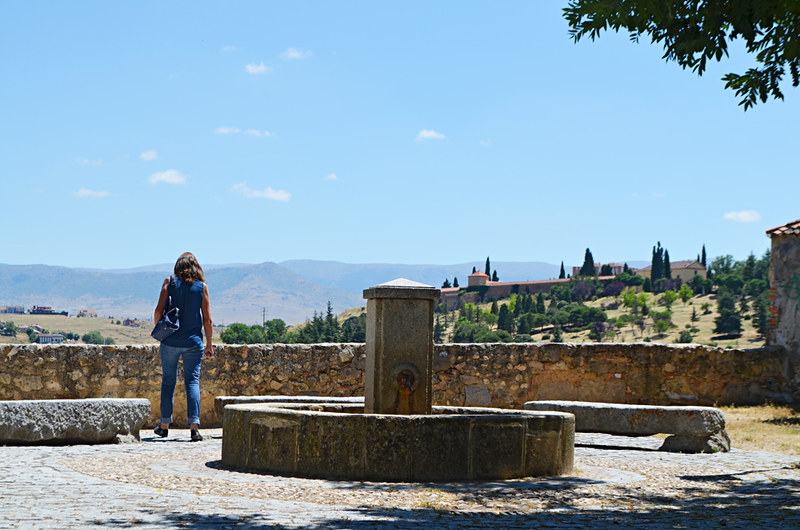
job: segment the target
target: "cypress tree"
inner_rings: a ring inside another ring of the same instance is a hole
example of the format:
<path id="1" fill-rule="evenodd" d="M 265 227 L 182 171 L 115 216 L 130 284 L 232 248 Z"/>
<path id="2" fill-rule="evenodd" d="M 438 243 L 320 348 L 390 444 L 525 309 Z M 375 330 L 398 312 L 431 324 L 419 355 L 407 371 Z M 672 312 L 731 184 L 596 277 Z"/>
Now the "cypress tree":
<path id="1" fill-rule="evenodd" d="M 563 260 L 561 263 L 561 264 L 559 276 L 558 278 L 561 279 L 565 279 L 566 277 Z"/>
<path id="2" fill-rule="evenodd" d="M 705 245 L 703 244 L 701 256 L 701 262 L 703 266 L 703 267 L 707 267 L 707 258 Z"/>
<path id="3" fill-rule="evenodd" d="M 499 280 L 496 269 L 495 271 L 494 269 L 492 276 L 491 281 L 498 282 Z"/>
<path id="4" fill-rule="evenodd" d="M 594 260 L 591 252 L 589 248 L 586 248 L 584 262 L 580 270 L 580 276 L 593 276 L 595 273 Z"/>
<path id="5" fill-rule="evenodd" d="M 454 287 L 456 288 L 459 287 L 459 283 L 458 282 L 457 277 L 454 277 L 453 286 Z"/>
<path id="6" fill-rule="evenodd" d="M 671 279 L 671 268 L 668 251 L 666 250 L 664 251 L 663 272 L 663 277 L 666 279 Z"/>
<path id="7" fill-rule="evenodd" d="M 490 260 L 488 256 L 487 255 L 485 266 L 485 271 L 484 271 L 487 276 L 491 276 Z"/>

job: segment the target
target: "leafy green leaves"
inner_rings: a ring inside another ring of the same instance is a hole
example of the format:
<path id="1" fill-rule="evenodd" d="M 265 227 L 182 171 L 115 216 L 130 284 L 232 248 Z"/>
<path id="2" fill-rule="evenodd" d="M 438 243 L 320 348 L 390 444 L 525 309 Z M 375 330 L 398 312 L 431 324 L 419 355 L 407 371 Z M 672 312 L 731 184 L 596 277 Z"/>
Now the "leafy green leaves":
<path id="1" fill-rule="evenodd" d="M 728 42 L 738 38 L 744 39 L 747 53 L 754 54 L 758 67 L 748 69 L 744 74 L 730 73 L 723 77 L 725 88 L 734 90 L 745 111 L 759 102 L 765 103 L 769 98 L 784 99 L 781 84 L 788 68 L 793 86 L 800 86 L 800 3 L 796 0 L 570 0 L 563 14 L 569 25 L 569 34 L 576 43 L 585 35 L 594 40 L 606 29 L 627 30 L 633 42 L 638 42 L 640 35 L 649 35 L 653 43 L 664 44 L 664 60 L 677 62 L 682 68 L 690 68 L 700 76 L 705 72 L 708 60 L 719 61 L 728 54 Z"/>

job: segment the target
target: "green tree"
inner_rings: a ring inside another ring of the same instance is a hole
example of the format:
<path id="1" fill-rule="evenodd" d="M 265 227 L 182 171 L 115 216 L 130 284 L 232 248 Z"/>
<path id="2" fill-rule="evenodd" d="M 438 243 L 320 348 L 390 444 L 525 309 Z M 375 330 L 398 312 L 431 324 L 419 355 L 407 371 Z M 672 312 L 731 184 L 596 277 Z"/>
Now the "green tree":
<path id="1" fill-rule="evenodd" d="M 544 299 L 544 294 L 541 292 L 537 294 L 536 308 L 536 312 L 539 313 L 545 313 L 546 311 Z"/>
<path id="2" fill-rule="evenodd" d="M 601 276 L 611 276 L 612 274 L 612 270 L 611 265 L 607 264 L 605 264 L 601 266 L 599 274 Z"/>
<path id="3" fill-rule="evenodd" d="M 714 319 L 715 325 L 714 332 L 721 334 L 738 334 L 742 332 L 741 319 L 739 313 L 736 307 L 735 299 L 732 293 L 728 290 L 724 288 L 720 288 L 717 293 L 717 308 L 718 316 Z"/>
<path id="4" fill-rule="evenodd" d="M 677 343 L 690 343 L 694 340 L 693 339 L 691 332 L 687 330 L 682 330 L 679 334 L 679 336 L 676 340 Z"/>
<path id="5" fill-rule="evenodd" d="M 560 279 L 565 279 L 566 277 L 564 265 L 563 260 L 561 263 L 559 276 L 557 277 Z"/>
<path id="6" fill-rule="evenodd" d="M 754 300 L 754 308 L 753 325 L 754 327 L 762 337 L 766 337 L 767 329 L 768 331 L 769 311 L 768 313 L 769 303 L 768 292 L 765 291 Z"/>
<path id="7" fill-rule="evenodd" d="M 663 278 L 668 280 L 672 278 L 671 270 L 671 266 L 668 252 L 665 248 L 664 252 L 663 265 Z"/>
<path id="8" fill-rule="evenodd" d="M 660 241 L 653 247 L 651 263 L 651 273 L 650 278 L 652 287 L 656 286 L 658 281 L 664 277 L 664 250 L 661 246 Z"/>
<path id="9" fill-rule="evenodd" d="M 673 303 L 678 299 L 678 295 L 675 291 L 671 290 L 666 290 L 663 294 L 661 299 L 667 308 L 667 309 L 671 309 Z"/>
<path id="10" fill-rule="evenodd" d="M 701 259 L 700 261 L 703 266 L 703 267 L 707 267 L 707 257 L 705 245 L 703 244 L 702 248 Z"/>
<path id="11" fill-rule="evenodd" d="M 328 300 L 327 304 L 325 322 L 324 334 L 323 338 L 325 342 L 339 342 L 341 339 L 341 330 L 336 316 L 333 312 L 331 302 Z"/>
<path id="12" fill-rule="evenodd" d="M 594 276 L 595 272 L 594 259 L 591 252 L 589 248 L 586 248 L 585 254 L 584 261 L 579 273 L 582 276 Z"/>
<path id="13" fill-rule="evenodd" d="M 682 284 L 680 288 L 677 293 L 682 302 L 685 304 L 691 299 L 693 295 L 693 289 L 686 284 Z"/>
<path id="14" fill-rule="evenodd" d="M 15 337 L 18 331 L 18 328 L 13 321 L 10 321 L 0 324 L 0 334 L 7 336 Z"/>
<path id="15" fill-rule="evenodd" d="M 113 344 L 116 342 L 112 339 L 107 337 L 103 337 L 99 331 L 94 330 L 82 335 L 81 339 L 84 343 L 91 344 Z"/>
<path id="16" fill-rule="evenodd" d="M 747 53 L 754 55 L 758 67 L 750 68 L 743 74 L 730 73 L 724 76 L 725 88 L 734 90 L 745 110 L 770 98 L 784 99 L 780 86 L 788 68 L 793 86 L 800 84 L 800 47 L 796 44 L 800 34 L 800 5 L 794 0 L 571 0 L 563 12 L 569 26 L 569 32 L 575 42 L 588 35 L 594 41 L 604 30 L 627 31 L 632 41 L 637 42 L 642 35 L 649 35 L 652 42 L 664 45 L 664 60 L 677 62 L 682 68 L 689 68 L 702 77 L 709 60 L 720 61 L 723 56 L 727 57 L 729 40 L 743 39 Z"/>
<path id="17" fill-rule="evenodd" d="M 497 272 L 498 271 L 494 270 L 491 279 L 491 281 L 498 282 L 499 280 L 499 276 L 498 278 Z"/>
<path id="18" fill-rule="evenodd" d="M 499 314 L 499 310 L 498 305 L 496 300 L 494 301 L 493 301 L 490 308 L 490 312 L 495 315 L 497 315 Z"/>
<path id="19" fill-rule="evenodd" d="M 499 330 L 503 330 L 512 333 L 514 330 L 514 320 L 513 315 L 509 308 L 507 304 L 503 304 L 500 308 L 498 317 L 498 321 L 497 326 Z"/>
<path id="20" fill-rule="evenodd" d="M 487 256 L 485 264 L 485 271 L 484 271 L 487 276 L 490 276 L 491 274 L 490 260 L 488 256 Z"/>
<path id="21" fill-rule="evenodd" d="M 433 341 L 438 344 L 442 342 L 444 327 L 441 323 L 438 315 L 437 315 L 434 326 L 433 331 Z"/>
<path id="22" fill-rule="evenodd" d="M 449 288 L 451 288 L 451 284 L 448 278 L 446 278 L 443 283 L 442 285 L 442 289 Z"/>
<path id="23" fill-rule="evenodd" d="M 273 319 L 268 321 L 264 325 L 265 339 L 266 343 L 278 343 L 285 342 L 285 336 L 287 331 L 287 327 L 285 323 L 282 319 Z"/>
<path id="24" fill-rule="evenodd" d="M 454 288 L 458 288 L 459 286 L 458 280 L 457 277 L 454 277 L 453 286 Z"/>

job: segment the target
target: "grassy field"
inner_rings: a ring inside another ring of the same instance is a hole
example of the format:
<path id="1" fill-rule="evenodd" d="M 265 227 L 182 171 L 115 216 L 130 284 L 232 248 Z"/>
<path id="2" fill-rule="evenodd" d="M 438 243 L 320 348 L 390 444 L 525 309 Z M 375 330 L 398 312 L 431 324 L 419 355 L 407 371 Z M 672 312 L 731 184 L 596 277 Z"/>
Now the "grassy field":
<path id="1" fill-rule="evenodd" d="M 153 325 L 151 321 L 139 321 L 140 327 L 123 326 L 120 320 L 115 319 L 86 317 L 78 318 L 59 315 L 0 314 L 0 321 L 12 321 L 17 327 L 35 325 L 39 325 L 50 333 L 73 332 L 81 336 L 92 331 L 99 331 L 102 336 L 113 339 L 115 344 L 122 345 L 157 343 L 150 335 Z M 16 337 L 0 336 L 0 343 L 28 343 L 28 336 L 24 333 L 18 333 Z M 223 328 L 215 328 L 214 338 L 218 338 L 219 331 Z"/>
<path id="2" fill-rule="evenodd" d="M 759 450 L 794 455 L 800 455 L 800 406 L 792 407 L 787 406 L 765 405 L 757 407 L 722 407 L 726 420 L 726 429 L 731 439 L 731 447 L 747 450 Z"/>

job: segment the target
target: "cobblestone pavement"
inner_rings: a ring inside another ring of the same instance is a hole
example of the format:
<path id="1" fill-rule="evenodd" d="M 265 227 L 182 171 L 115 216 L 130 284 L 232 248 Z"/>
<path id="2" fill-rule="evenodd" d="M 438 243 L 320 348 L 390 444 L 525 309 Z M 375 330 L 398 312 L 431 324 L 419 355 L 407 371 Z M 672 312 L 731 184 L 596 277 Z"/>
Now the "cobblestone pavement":
<path id="1" fill-rule="evenodd" d="M 220 463 L 221 431 L 204 431 L 208 439 L 200 443 L 189 443 L 188 431 L 172 429 L 166 441 L 144 432 L 142 444 L 0 447 L 0 528 L 254 528 L 277 527 L 372 528 L 413 528 L 424 526 L 451 528 L 516 527 L 572 528 L 800 528 L 800 456 L 734 450 L 729 453 L 691 455 L 657 452 L 661 439 L 577 434 L 574 474 L 566 477 L 472 483 L 424 484 L 391 484 L 300 479 L 226 469 Z"/>

